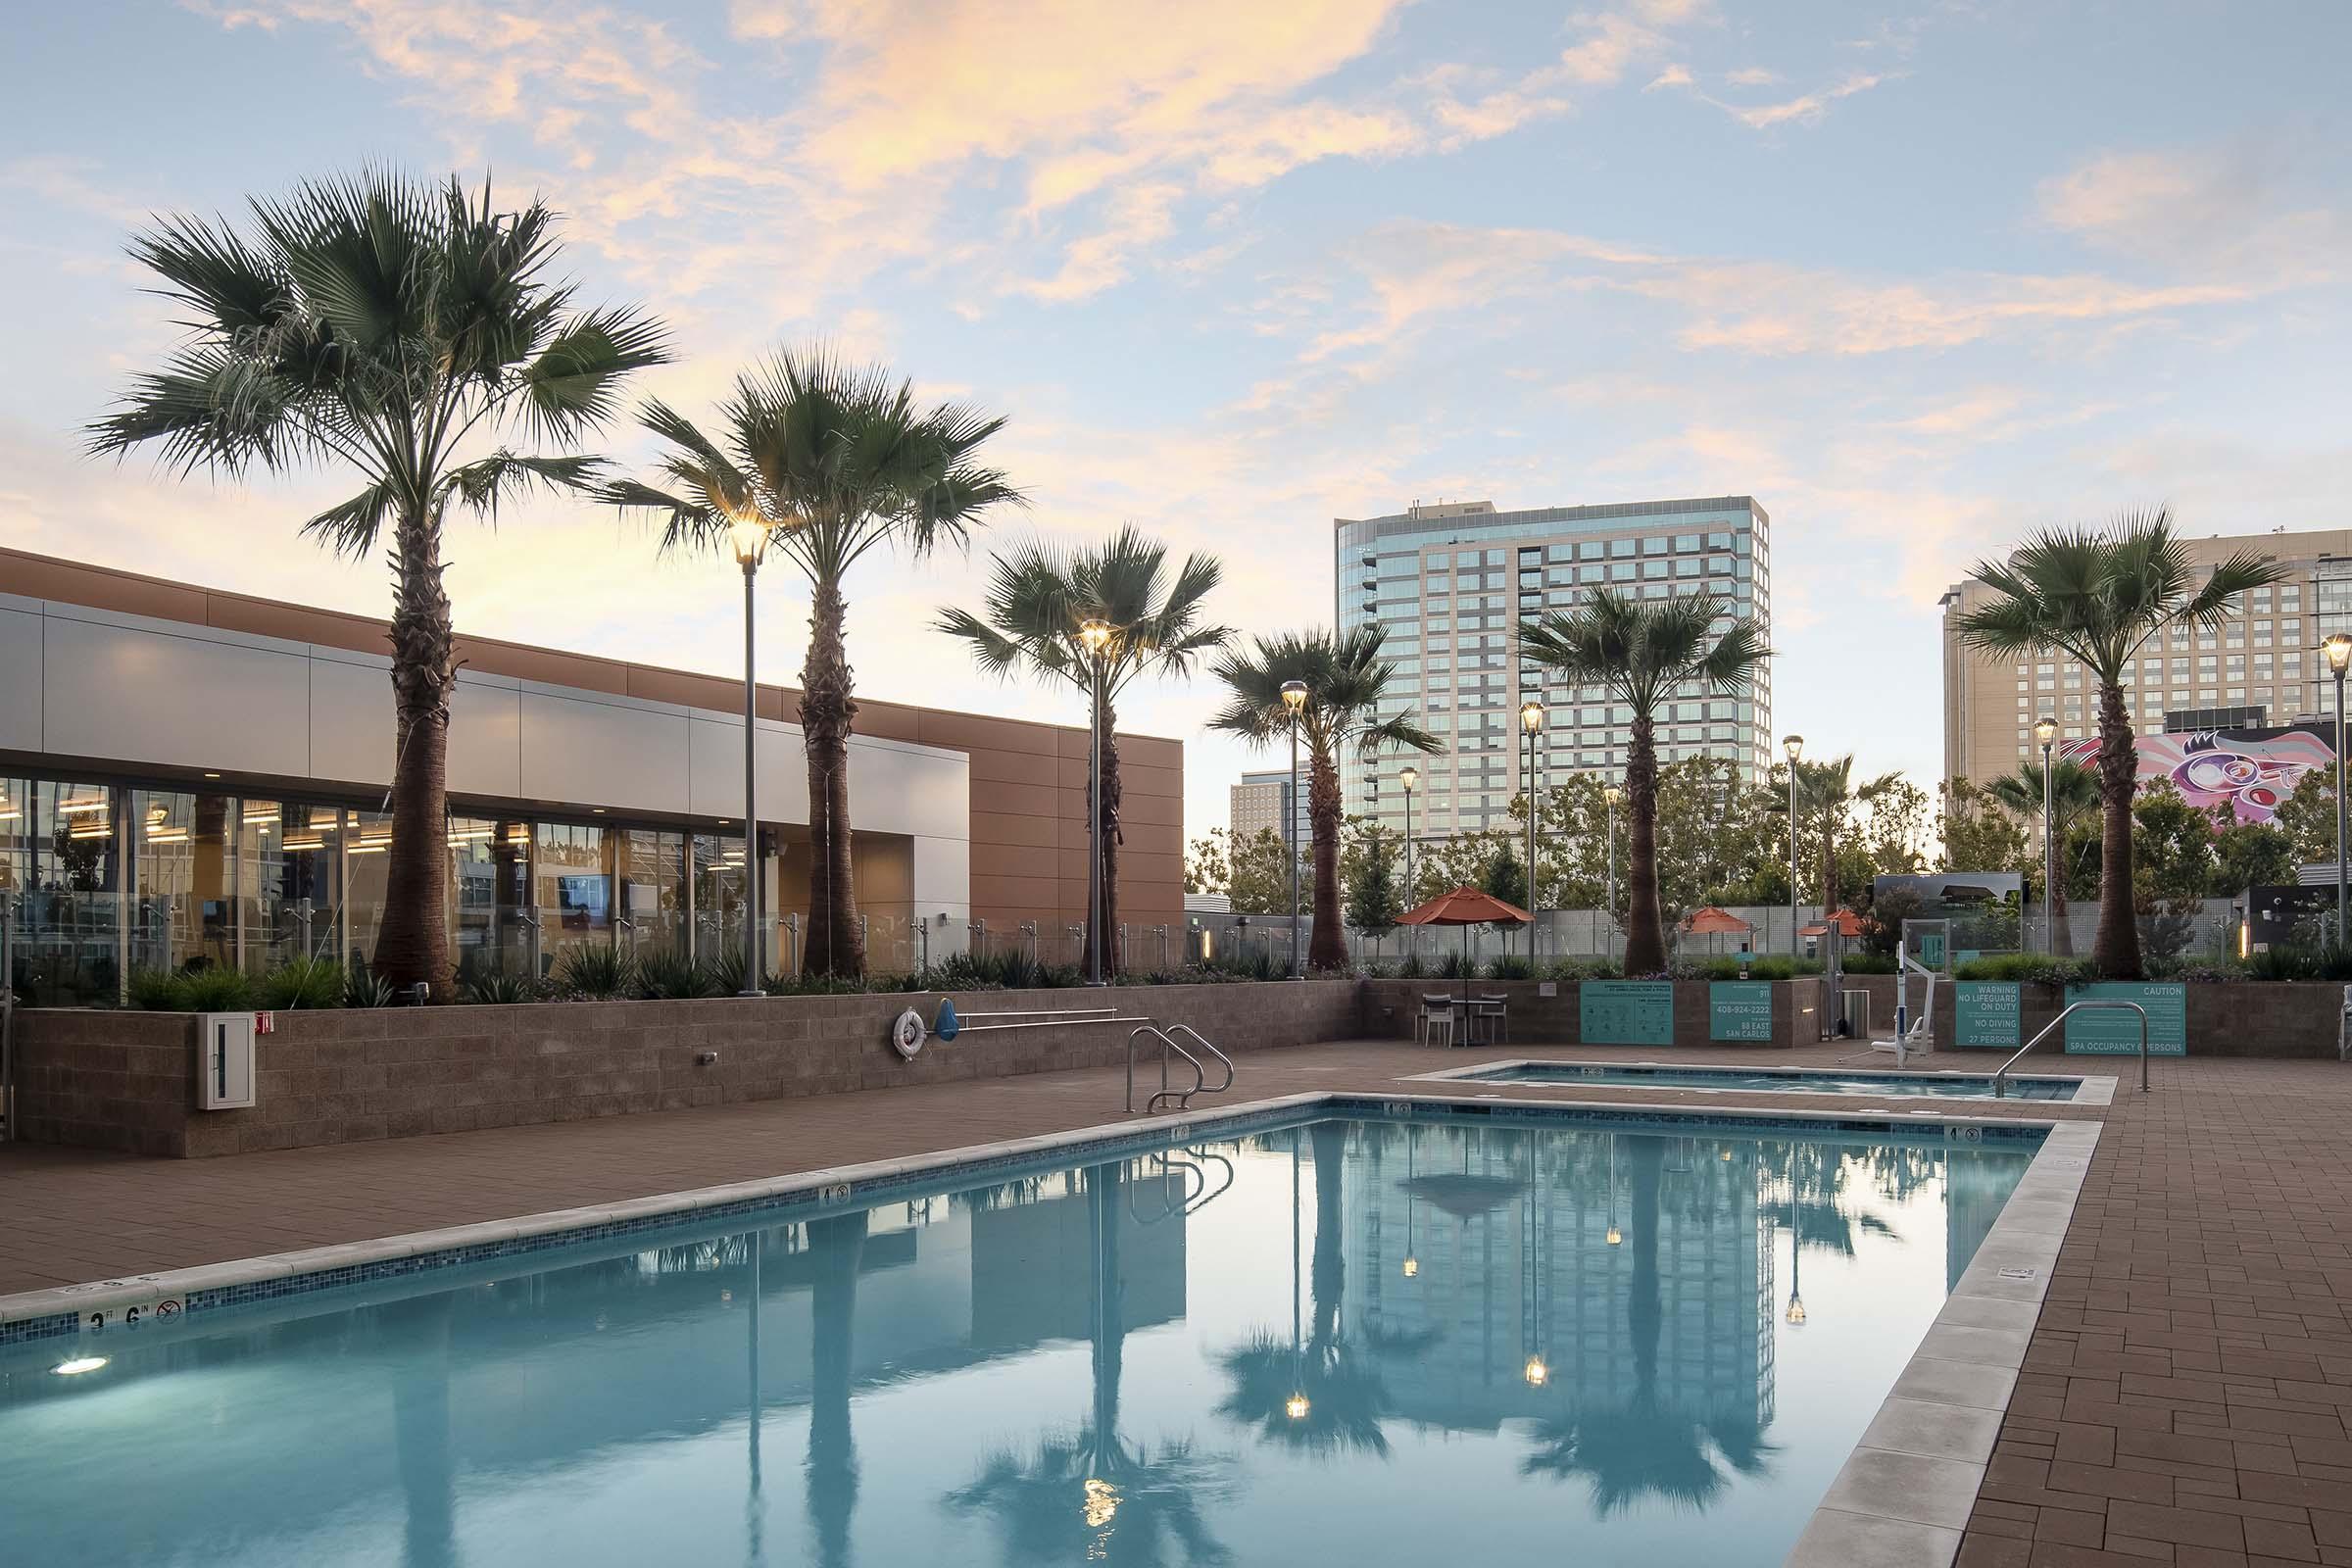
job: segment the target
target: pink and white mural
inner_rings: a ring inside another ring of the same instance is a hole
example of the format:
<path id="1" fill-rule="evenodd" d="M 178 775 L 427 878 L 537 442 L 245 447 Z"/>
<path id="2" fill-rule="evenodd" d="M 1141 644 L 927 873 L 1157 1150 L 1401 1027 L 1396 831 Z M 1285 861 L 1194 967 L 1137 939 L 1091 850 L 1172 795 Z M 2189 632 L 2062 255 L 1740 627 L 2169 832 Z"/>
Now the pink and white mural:
<path id="1" fill-rule="evenodd" d="M 2311 728 L 2217 730 L 2135 737 L 2139 785 L 2156 778 L 2168 779 L 2189 803 L 2216 811 L 2227 809 L 2240 822 L 2268 822 L 2307 770 L 2332 767 L 2335 756 L 2326 737 Z M 2095 768 L 2099 741 L 2089 737 L 2066 742 L 2056 749 L 2055 756 Z"/>

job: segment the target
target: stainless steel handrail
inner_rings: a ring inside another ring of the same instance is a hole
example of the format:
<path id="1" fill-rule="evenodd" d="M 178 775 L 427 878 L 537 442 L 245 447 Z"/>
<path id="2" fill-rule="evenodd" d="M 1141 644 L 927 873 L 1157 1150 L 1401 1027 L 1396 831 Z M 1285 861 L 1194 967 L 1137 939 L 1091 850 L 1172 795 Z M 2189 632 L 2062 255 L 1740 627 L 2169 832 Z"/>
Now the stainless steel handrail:
<path id="1" fill-rule="evenodd" d="M 1224 1080 L 1216 1086 L 1202 1086 L 1195 1091 L 1216 1094 L 1230 1090 L 1234 1081 L 1234 1063 L 1221 1050 L 1191 1026 L 1179 1022 L 1166 1027 L 1170 1034 L 1180 1033 L 1196 1042 L 1224 1067 Z"/>
<path id="2" fill-rule="evenodd" d="M 1135 1041 L 1148 1033 L 1163 1046 L 1160 1066 L 1161 1088 L 1147 1099 L 1147 1112 L 1159 1109 L 1161 1100 L 1174 1099 L 1178 1108 L 1189 1108 L 1190 1096 L 1206 1090 L 1205 1065 L 1154 1023 L 1147 1022 L 1130 1033 L 1127 1060 L 1125 1110 L 1132 1115 Z M 1196 1084 L 1188 1090 L 1171 1090 L 1167 1082 L 1168 1062 L 1170 1054 L 1183 1057 L 1196 1071 Z"/>
<path id="3" fill-rule="evenodd" d="M 2148 1092 L 2149 1040 L 2146 1009 L 2141 1004 L 2116 999 L 2088 999 L 2069 1004 L 2039 1031 L 1998 1068 L 1993 1077 L 1995 1099 L 2005 1098 L 2006 1078 L 2011 1068 L 2077 1010 L 2131 1010 L 2138 1014 L 2140 1031 L 2140 1091 Z"/>

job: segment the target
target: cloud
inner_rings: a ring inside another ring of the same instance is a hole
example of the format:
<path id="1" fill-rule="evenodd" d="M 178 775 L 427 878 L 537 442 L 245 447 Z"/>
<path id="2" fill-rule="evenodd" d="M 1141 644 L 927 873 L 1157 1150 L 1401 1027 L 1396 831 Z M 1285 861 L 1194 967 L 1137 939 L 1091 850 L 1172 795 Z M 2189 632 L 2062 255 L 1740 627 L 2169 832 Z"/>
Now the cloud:
<path id="1" fill-rule="evenodd" d="M 1748 126 L 1761 131 L 1791 123 L 1812 124 L 1824 120 L 1832 104 L 1866 91 L 1897 77 L 1900 74 L 1850 74 L 1836 85 L 1775 104 L 1756 106 L 1739 106 L 1712 99 L 1706 100 Z"/>
<path id="2" fill-rule="evenodd" d="M 1643 91 L 1652 91 L 1667 88 L 1687 88 L 1694 85 L 1695 77 L 1688 68 L 1678 63 L 1668 66 L 1645 85 Z"/>
<path id="3" fill-rule="evenodd" d="M 2300 166 L 2311 160 L 2303 146 L 2240 138 L 2227 144 L 2098 154 L 2040 183 L 2034 194 L 2038 221 L 2100 251 L 2155 262 L 2191 275 L 2232 279 L 2257 287 L 2304 286 L 2342 277 L 2344 253 L 2352 244 L 2352 209 L 2332 180 L 2305 181 Z"/>
<path id="4" fill-rule="evenodd" d="M 1732 71 L 1726 74 L 1725 80 L 1734 86 L 1757 86 L 1774 84 L 1782 79 L 1780 74 L 1767 68 L 1751 67 Z"/>

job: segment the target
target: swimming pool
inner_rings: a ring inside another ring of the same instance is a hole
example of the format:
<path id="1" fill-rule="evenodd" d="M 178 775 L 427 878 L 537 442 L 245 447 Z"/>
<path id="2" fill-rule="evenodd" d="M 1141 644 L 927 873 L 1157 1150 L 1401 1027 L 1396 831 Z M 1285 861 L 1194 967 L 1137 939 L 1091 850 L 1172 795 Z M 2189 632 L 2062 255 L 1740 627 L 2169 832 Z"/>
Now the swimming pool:
<path id="1" fill-rule="evenodd" d="M 1197 1124 L 1186 1141 L 929 1176 L 858 1201 L 805 1201 L 214 1311 L 203 1320 L 0 1348 L 0 1474 L 11 1558 L 27 1562 L 222 1564 L 1165 1562 L 1424 1564 L 1475 1541 L 1480 1561 L 1777 1564 L 1788 1553 L 2034 1158 L 2034 1130 L 1520 1111 L 1420 1112 L 1364 1101 L 1347 1110 Z"/>
<path id="2" fill-rule="evenodd" d="M 1454 1082 L 1642 1087 L 1717 1091 L 1980 1099 L 1993 1097 L 1992 1075 L 1918 1070 L 1899 1072 L 1854 1072 L 1841 1069 L 1703 1067 L 1674 1064 L 1515 1060 L 1423 1075 L 1427 1079 Z M 2064 1076 L 2011 1074 L 2007 1097 L 2014 1100 L 2102 1102 L 2112 1091 L 2112 1079 Z M 2094 1101 L 2084 1093 L 2094 1085 L 2104 1093 Z"/>

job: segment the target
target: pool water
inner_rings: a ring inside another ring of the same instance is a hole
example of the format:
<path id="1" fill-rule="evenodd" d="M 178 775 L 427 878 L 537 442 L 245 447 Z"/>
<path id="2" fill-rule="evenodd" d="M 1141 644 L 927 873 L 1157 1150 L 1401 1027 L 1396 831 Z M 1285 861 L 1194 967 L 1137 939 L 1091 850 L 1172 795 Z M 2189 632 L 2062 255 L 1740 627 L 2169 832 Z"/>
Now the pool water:
<path id="1" fill-rule="evenodd" d="M 460 1282 L 404 1279 L 240 1311 L 218 1325 L 11 1348 L 0 1359 L 0 1486 L 8 1561 L 35 1564 L 271 1565 L 1300 1563 L 1413 1565 L 1447 1559 L 1732 1567 L 1780 1563 L 2018 1181 L 2033 1143 L 1948 1144 L 1922 1131 L 1836 1137 L 1691 1123 L 1679 1135 L 1502 1116 L 1473 1120 L 1323 1120 L 1173 1151 L 1004 1177 L 842 1213 L 784 1208 L 755 1228 L 691 1228 L 480 1266 Z M 51 1370 L 69 1352 L 108 1357 L 78 1376 Z"/>
<path id="2" fill-rule="evenodd" d="M 1990 1098 L 1993 1094 L 1992 1076 L 1940 1073 L 1852 1073 L 1825 1070 L 1742 1069 L 1555 1062 L 1523 1062 L 1450 1076 L 1464 1082 L 1594 1085 L 1608 1087 L 1659 1087 L 1754 1092 L 1942 1098 Z M 2011 1076 L 2007 1088 L 2008 1099 L 2071 1102 L 2082 1080 L 2072 1078 Z"/>

